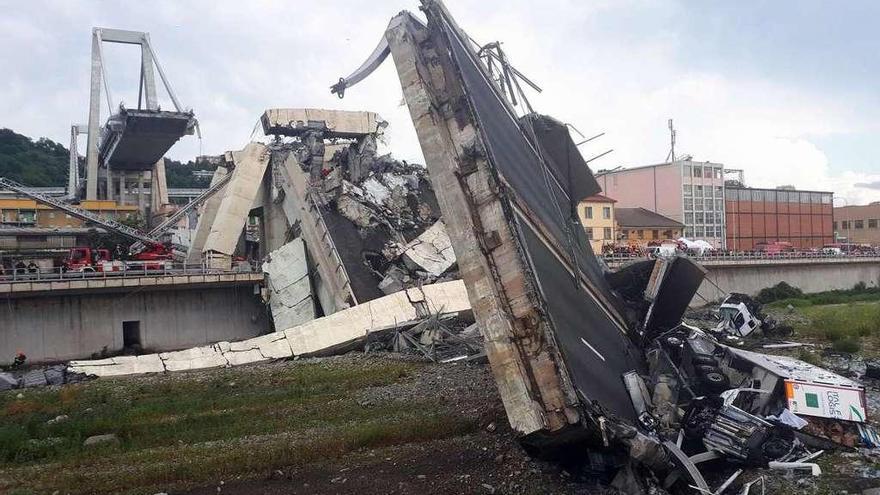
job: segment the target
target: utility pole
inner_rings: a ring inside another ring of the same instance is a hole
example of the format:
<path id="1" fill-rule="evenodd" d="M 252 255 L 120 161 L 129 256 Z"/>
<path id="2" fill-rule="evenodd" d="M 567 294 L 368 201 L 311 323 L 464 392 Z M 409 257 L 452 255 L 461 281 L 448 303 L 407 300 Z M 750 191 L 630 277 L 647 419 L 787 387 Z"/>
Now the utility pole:
<path id="1" fill-rule="evenodd" d="M 667 162 L 672 163 L 676 161 L 675 152 L 676 132 L 673 126 L 673 119 L 668 119 L 668 127 L 670 134 L 670 150 L 667 156 Z"/>

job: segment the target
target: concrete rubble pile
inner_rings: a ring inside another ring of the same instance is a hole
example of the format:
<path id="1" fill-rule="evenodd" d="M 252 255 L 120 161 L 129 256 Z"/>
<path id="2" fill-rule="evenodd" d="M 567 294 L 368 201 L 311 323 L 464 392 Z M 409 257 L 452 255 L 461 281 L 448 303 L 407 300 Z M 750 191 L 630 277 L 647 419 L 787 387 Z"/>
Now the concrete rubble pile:
<path id="1" fill-rule="evenodd" d="M 336 138 L 318 146 L 315 141 L 331 131 L 313 130 L 297 140 L 271 145 L 274 161 L 281 162 L 295 158 L 303 172 L 309 176 L 308 200 L 313 201 L 327 228 L 349 277 L 358 301 L 389 294 L 410 287 L 458 278 L 455 268 L 455 256 L 440 216 L 440 211 L 424 166 L 394 159 L 389 155 L 378 155 L 376 142 L 381 136 L 381 126 L 376 132 L 364 135 L 349 143 Z"/>
<path id="2" fill-rule="evenodd" d="M 785 469 L 817 475 L 822 470 L 812 461 L 825 449 L 843 444 L 876 447 L 876 435 L 866 422 L 864 386 L 796 359 L 767 356 L 738 349 L 724 336 L 745 324 L 736 315 L 718 328 L 703 330 L 683 323 L 684 314 L 705 276 L 705 269 L 685 257 L 639 261 L 611 273 L 595 259 L 575 212 L 579 200 L 602 191 L 562 122 L 530 110 L 520 116 L 514 107 L 525 98 L 513 94 L 523 79 L 502 56 L 492 59 L 516 85 L 493 76 L 484 48 L 475 46 L 440 0 L 421 0 L 425 21 L 405 11 L 393 18 L 371 57 L 330 89 L 340 97 L 391 56 L 420 142 L 447 232 L 485 344 L 485 351 L 510 423 L 530 452 L 555 456 L 568 452 L 590 452 L 590 459 L 625 453 L 629 461 L 600 463 L 616 475 L 613 485 L 625 493 L 747 493 L 758 477 L 744 482 L 746 469 Z M 851 433 L 848 441 L 811 427 L 828 421 Z M 750 309 L 746 300 L 726 300 L 725 312 Z M 704 472 L 697 465 L 719 459 L 726 461 Z M 756 316 L 749 327 L 763 326 Z"/>
<path id="3" fill-rule="evenodd" d="M 85 380 L 88 376 L 76 372 L 63 365 L 53 365 L 43 368 L 36 368 L 20 371 L 0 372 L 0 391 L 5 391 L 20 388 L 28 388 L 75 383 Z"/>

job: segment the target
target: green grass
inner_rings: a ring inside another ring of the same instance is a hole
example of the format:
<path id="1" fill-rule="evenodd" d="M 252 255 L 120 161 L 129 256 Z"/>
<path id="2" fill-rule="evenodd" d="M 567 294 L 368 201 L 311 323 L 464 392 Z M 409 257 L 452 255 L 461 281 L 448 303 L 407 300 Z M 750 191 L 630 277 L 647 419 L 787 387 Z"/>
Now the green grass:
<path id="1" fill-rule="evenodd" d="M 880 288 L 867 288 L 863 289 L 835 290 L 809 294 L 803 294 L 798 297 L 782 299 L 767 304 L 768 307 L 775 308 L 784 308 L 789 305 L 800 308 L 810 306 L 814 306 L 838 304 L 847 304 L 863 302 L 873 302 L 880 301 Z"/>
<path id="2" fill-rule="evenodd" d="M 447 414 L 439 401 L 390 401 L 364 407 L 353 396 L 361 389 L 404 381 L 421 365 L 409 363 L 373 362 L 368 365 L 337 362 L 332 365 L 299 363 L 278 367 L 234 368 L 203 374 L 180 374 L 148 379 L 103 379 L 53 390 L 26 391 L 21 399 L 10 393 L 0 394 L 0 492 L 25 487 L 27 491 L 85 493 L 126 492 L 147 493 L 302 463 L 321 458 L 339 456 L 356 449 L 453 436 L 477 428 L 474 421 Z M 119 445 L 87 449 L 81 444 L 88 436 L 114 432 L 121 441 Z M 63 413 L 70 419 L 53 425 L 46 422 Z"/>
<path id="3" fill-rule="evenodd" d="M 855 302 L 846 304 L 820 305 L 799 306 L 799 311 L 807 317 L 808 322 L 796 325 L 797 332 L 801 335 L 817 339 L 830 341 L 834 350 L 851 353 L 859 351 L 861 347 L 862 339 L 880 339 L 880 302 Z"/>

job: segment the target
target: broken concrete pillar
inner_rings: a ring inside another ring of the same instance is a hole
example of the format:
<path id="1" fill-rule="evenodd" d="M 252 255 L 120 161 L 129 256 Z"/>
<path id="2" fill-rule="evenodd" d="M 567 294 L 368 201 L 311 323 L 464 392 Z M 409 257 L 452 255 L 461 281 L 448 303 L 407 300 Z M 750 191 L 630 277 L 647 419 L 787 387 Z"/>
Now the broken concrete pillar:
<path id="1" fill-rule="evenodd" d="M 525 434 L 546 430 L 555 431 L 578 421 L 577 398 L 569 383 L 564 382 L 564 368 L 553 353 L 553 343 L 548 341 L 540 310 L 529 296 L 531 292 L 501 200 L 494 193 L 496 189 L 486 158 L 473 151 L 481 148 L 478 141 L 479 132 L 471 120 L 462 117 L 468 111 L 457 106 L 464 97 L 452 74 L 445 50 L 430 34 L 423 24 L 408 13 L 402 13 L 392 20 L 386 35 L 432 181 L 455 252 L 462 278 L 468 289 L 475 316 L 483 332 L 487 354 L 509 421 L 515 431 Z M 482 205 L 479 209 L 471 208 L 472 203 Z"/>

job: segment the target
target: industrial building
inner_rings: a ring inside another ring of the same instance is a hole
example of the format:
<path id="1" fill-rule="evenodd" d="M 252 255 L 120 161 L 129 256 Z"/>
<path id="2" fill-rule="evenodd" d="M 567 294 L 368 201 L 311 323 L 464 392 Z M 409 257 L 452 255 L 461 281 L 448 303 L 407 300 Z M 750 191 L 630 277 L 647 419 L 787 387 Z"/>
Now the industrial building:
<path id="1" fill-rule="evenodd" d="M 833 208 L 833 219 L 832 227 L 836 241 L 861 244 L 880 245 L 880 202 L 873 202 L 867 205 L 857 205 L 837 207 Z"/>
<path id="2" fill-rule="evenodd" d="M 727 186 L 725 194 L 726 228 L 726 244 L 728 249 L 736 251 L 753 250 L 762 243 L 789 242 L 796 249 L 820 248 L 834 241 L 832 218 L 832 192 L 802 191 L 791 188 L 779 189 L 764 189 Z"/>
<path id="3" fill-rule="evenodd" d="M 724 247 L 724 164 L 678 160 L 659 164 L 599 172 L 597 179 L 605 195 L 615 199 L 618 207 L 641 208 L 660 214 L 684 225 L 683 236 L 689 239 L 702 239 L 717 247 Z"/>

